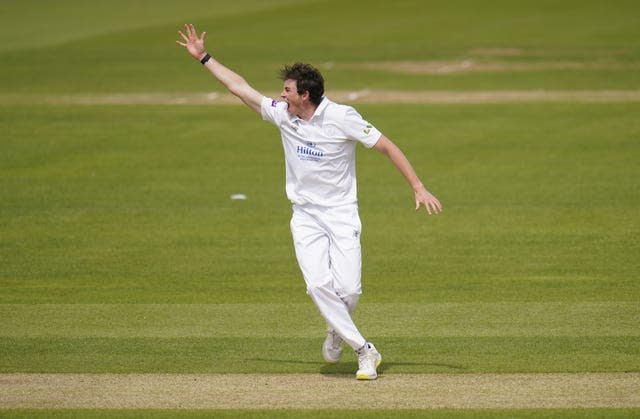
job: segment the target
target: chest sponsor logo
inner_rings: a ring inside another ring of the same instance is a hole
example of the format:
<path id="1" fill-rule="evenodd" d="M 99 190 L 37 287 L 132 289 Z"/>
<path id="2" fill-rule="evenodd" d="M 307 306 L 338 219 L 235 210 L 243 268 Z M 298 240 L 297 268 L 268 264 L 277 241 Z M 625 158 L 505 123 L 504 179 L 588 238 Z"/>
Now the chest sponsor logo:
<path id="1" fill-rule="evenodd" d="M 316 144 L 312 142 L 307 142 L 305 146 L 300 145 L 296 147 L 296 152 L 300 160 L 307 161 L 320 161 L 324 157 L 324 153 L 319 149 L 318 149 Z"/>

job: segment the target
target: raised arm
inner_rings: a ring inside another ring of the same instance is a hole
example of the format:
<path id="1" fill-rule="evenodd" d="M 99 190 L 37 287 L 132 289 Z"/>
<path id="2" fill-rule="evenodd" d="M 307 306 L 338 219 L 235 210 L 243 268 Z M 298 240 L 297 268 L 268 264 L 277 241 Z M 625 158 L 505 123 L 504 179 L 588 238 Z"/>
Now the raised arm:
<path id="1" fill-rule="evenodd" d="M 195 59 L 202 62 L 204 61 L 204 65 L 216 79 L 228 89 L 233 94 L 242 100 L 246 105 L 257 113 L 261 113 L 261 103 L 263 95 L 251 87 L 244 78 L 223 65 L 207 53 L 204 43 L 206 32 L 202 32 L 199 37 L 193 24 L 188 24 L 184 26 L 185 32 L 180 31 L 178 32 L 183 41 L 178 40 L 176 43 L 186 48 L 190 55 Z"/>
<path id="2" fill-rule="evenodd" d="M 420 205 L 424 205 L 429 215 L 438 213 L 442 211 L 442 207 L 438 199 L 433 195 L 427 191 L 415 172 L 412 166 L 404 154 L 393 142 L 383 135 L 382 135 L 373 148 L 387 156 L 406 179 L 413 189 L 415 194 L 416 207 L 416 211 L 420 210 Z"/>

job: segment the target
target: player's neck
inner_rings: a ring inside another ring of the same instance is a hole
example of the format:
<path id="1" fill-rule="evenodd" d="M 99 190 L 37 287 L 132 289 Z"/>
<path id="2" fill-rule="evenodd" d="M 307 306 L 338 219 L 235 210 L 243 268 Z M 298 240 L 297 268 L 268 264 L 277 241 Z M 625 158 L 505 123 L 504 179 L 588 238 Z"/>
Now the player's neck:
<path id="1" fill-rule="evenodd" d="M 309 121 L 313 116 L 317 107 L 316 105 L 312 104 L 309 101 L 309 104 L 296 115 L 300 118 L 306 121 Z"/>

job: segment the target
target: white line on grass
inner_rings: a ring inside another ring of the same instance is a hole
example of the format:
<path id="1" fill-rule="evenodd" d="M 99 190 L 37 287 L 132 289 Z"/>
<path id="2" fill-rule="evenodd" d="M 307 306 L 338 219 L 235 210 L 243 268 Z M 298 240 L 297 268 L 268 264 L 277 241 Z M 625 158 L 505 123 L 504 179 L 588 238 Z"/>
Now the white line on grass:
<path id="1" fill-rule="evenodd" d="M 339 102 L 355 104 L 367 103 L 376 104 L 402 103 L 413 104 L 459 104 L 564 102 L 581 103 L 640 102 L 640 90 L 603 90 L 569 91 L 528 90 L 514 91 L 416 91 L 376 90 L 365 89 L 358 91 L 328 91 L 327 96 Z M 85 94 L 42 95 L 38 94 L 0 94 L 0 104 L 9 105 L 164 105 L 241 105 L 240 100 L 228 93 L 211 92 L 205 93 L 148 93 L 141 92 L 137 93 Z M 278 97 L 276 92 L 266 92 L 267 96 Z"/>

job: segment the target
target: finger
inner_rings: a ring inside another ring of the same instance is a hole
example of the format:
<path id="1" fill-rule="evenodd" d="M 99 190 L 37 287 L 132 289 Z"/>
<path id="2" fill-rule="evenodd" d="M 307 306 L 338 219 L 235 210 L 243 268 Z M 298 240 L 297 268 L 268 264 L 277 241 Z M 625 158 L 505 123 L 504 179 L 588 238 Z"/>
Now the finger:
<path id="1" fill-rule="evenodd" d="M 421 202 L 423 201 L 417 200 L 416 201 L 416 210 L 417 212 L 420 208 L 421 204 L 425 206 L 425 208 L 429 215 L 431 214 L 431 210 L 430 209 L 427 201 Z"/>
<path id="2" fill-rule="evenodd" d="M 187 44 L 179 41 L 180 40 L 176 40 L 176 42 L 177 44 L 182 46 L 185 47 L 187 46 Z"/>
<path id="3" fill-rule="evenodd" d="M 430 201 L 427 205 L 428 210 L 429 208 L 429 213 L 431 216 L 432 212 L 433 214 L 437 214 L 438 213 L 438 209 L 436 204 L 432 201 Z"/>
<path id="4" fill-rule="evenodd" d="M 428 201 L 429 203 L 436 212 L 437 212 L 441 209 L 441 205 L 438 199 L 432 196 L 431 196 L 429 200 Z"/>
<path id="5" fill-rule="evenodd" d="M 201 33 L 200 38 L 201 41 L 205 41 L 204 40 L 206 33 L 206 31 L 205 31 Z"/>
<path id="6" fill-rule="evenodd" d="M 179 35 L 185 40 L 183 41 L 188 41 L 188 37 L 181 31 L 178 31 Z"/>
<path id="7" fill-rule="evenodd" d="M 190 24 L 191 36 L 194 38 L 196 38 L 197 35 L 195 27 L 193 24 Z"/>
<path id="8" fill-rule="evenodd" d="M 438 200 L 434 198 L 434 199 L 431 204 L 434 212 L 434 214 L 438 214 L 442 212 L 442 206 Z"/>
<path id="9" fill-rule="evenodd" d="M 432 215 L 432 210 L 429 204 L 430 203 L 425 203 L 425 207 L 427 211 L 428 215 Z"/>

